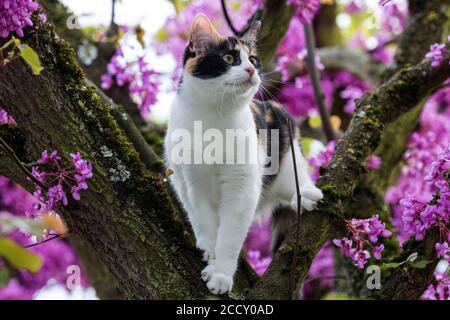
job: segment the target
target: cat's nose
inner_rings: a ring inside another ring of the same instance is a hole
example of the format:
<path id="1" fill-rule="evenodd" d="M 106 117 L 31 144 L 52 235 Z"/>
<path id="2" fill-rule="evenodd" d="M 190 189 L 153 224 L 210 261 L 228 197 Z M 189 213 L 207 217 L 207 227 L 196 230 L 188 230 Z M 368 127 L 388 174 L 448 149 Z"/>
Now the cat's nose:
<path id="1" fill-rule="evenodd" d="M 246 69 L 245 67 L 245 71 L 250 75 L 248 76 L 252 76 L 255 72 L 255 68 L 253 67 L 248 67 Z"/>

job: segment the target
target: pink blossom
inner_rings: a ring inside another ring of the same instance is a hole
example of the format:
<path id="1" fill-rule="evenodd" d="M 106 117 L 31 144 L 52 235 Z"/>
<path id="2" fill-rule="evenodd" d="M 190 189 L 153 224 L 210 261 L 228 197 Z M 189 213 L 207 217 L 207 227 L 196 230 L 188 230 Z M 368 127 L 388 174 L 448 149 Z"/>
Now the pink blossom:
<path id="1" fill-rule="evenodd" d="M 366 166 L 368 169 L 372 169 L 376 170 L 380 168 L 381 164 L 381 158 L 375 155 L 373 155 L 369 157 L 366 162 Z"/>
<path id="2" fill-rule="evenodd" d="M 432 45 L 431 44 L 430 50 L 426 55 L 425 57 L 432 62 L 432 67 L 439 67 L 442 62 L 444 58 L 445 48 L 445 44 L 442 44 L 436 43 Z"/>
<path id="3" fill-rule="evenodd" d="M 9 36 L 10 32 L 15 32 L 18 37 L 24 37 L 23 28 L 28 26 L 32 26 L 31 15 L 37 10 L 38 6 L 36 2 L 29 0 L 4 0 L 0 2 L 0 37 L 5 38 Z"/>

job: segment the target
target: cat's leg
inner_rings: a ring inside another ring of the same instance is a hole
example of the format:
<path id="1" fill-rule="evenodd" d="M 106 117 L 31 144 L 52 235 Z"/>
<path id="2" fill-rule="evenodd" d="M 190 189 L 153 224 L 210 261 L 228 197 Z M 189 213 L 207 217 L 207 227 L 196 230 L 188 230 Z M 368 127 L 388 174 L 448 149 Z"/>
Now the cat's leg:
<path id="1" fill-rule="evenodd" d="M 233 283 L 233 276 L 237 267 L 238 258 L 255 212 L 261 188 L 260 181 L 261 179 L 257 172 L 257 169 L 249 166 L 245 166 L 240 170 L 236 170 L 232 173 L 227 173 L 220 185 L 221 194 L 219 209 L 219 225 L 215 250 L 215 259 L 204 271 L 204 279 L 208 281 L 206 286 L 215 294 L 222 294 L 232 289 Z M 254 171 L 250 175 L 249 171 Z"/>
<path id="2" fill-rule="evenodd" d="M 299 178 L 300 191 L 301 197 L 301 203 L 303 208 L 308 211 L 312 211 L 317 205 L 317 202 L 321 200 L 323 197 L 321 190 L 316 187 L 314 183 L 311 179 L 308 170 L 308 165 L 297 143 L 294 144 L 294 149 L 296 157 L 297 170 Z M 295 192 L 291 201 L 291 205 L 295 211 L 297 209 L 297 196 Z M 290 157 L 290 151 L 289 154 Z"/>
<path id="3" fill-rule="evenodd" d="M 205 174 L 201 174 L 193 168 L 185 167 L 183 173 L 185 179 L 186 193 L 189 205 L 188 214 L 196 239 L 196 246 L 203 251 L 203 261 L 207 262 L 214 259 L 214 251 L 217 237 L 218 219 L 218 215 L 217 210 L 213 208 L 208 195 L 208 190 L 205 190 L 205 184 L 200 180 L 205 177 Z"/>

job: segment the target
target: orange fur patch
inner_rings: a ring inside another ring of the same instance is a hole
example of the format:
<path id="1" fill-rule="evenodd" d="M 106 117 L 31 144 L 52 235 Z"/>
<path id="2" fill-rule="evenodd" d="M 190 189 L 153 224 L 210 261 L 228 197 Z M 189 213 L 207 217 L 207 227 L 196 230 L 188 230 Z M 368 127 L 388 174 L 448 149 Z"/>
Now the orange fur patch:
<path id="1" fill-rule="evenodd" d="M 196 56 L 196 57 L 188 59 L 186 62 L 185 67 L 185 69 L 188 73 L 193 74 L 194 71 L 199 59 L 200 59 L 200 56 Z"/>

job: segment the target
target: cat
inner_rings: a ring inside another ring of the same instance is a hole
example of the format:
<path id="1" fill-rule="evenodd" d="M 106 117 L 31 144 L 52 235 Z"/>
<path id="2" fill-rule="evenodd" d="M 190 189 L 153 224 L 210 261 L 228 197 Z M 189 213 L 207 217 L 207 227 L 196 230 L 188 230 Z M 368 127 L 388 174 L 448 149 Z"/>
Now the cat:
<path id="1" fill-rule="evenodd" d="M 256 51 L 257 34 L 260 28 L 260 21 L 255 22 L 239 37 L 221 35 L 204 14 L 198 14 L 192 23 L 188 42 L 183 59 L 183 74 L 170 112 L 165 144 L 166 165 L 172 173 L 169 180 L 186 212 L 195 234 L 197 247 L 203 251 L 203 259 L 207 264 L 200 274 L 212 294 L 223 294 L 232 290 L 238 258 L 252 221 L 262 213 L 285 207 L 297 207 L 296 189 L 289 137 L 288 115 L 280 104 L 273 101 L 253 100 L 261 83 L 261 63 Z M 302 199 L 301 204 L 304 209 L 312 211 L 323 194 L 310 179 L 307 169 L 307 164 L 299 146 L 299 129 L 292 128 L 295 132 L 294 145 Z M 202 136 L 195 132 L 200 128 L 212 131 L 207 140 L 211 142 L 213 137 L 225 136 L 227 132 L 237 132 L 236 137 L 245 132 L 246 136 L 244 141 L 238 138 L 229 144 L 220 144 L 214 161 L 201 161 L 207 148 L 194 146 Z M 275 249 L 282 242 L 283 232 L 296 220 L 288 214 L 284 222 L 274 221 L 273 229 L 278 234 L 274 236 Z M 264 161 L 250 162 L 237 162 L 235 153 L 239 146 L 243 148 L 248 158 L 256 156 Z M 268 173 L 266 169 L 277 162 L 280 168 L 273 173 Z M 277 133 L 262 135 L 259 129 L 265 129 Z M 180 146 L 182 137 L 191 136 L 186 141 Z M 232 162 L 220 161 L 226 158 Z M 180 161 L 180 157 L 187 161 Z"/>

